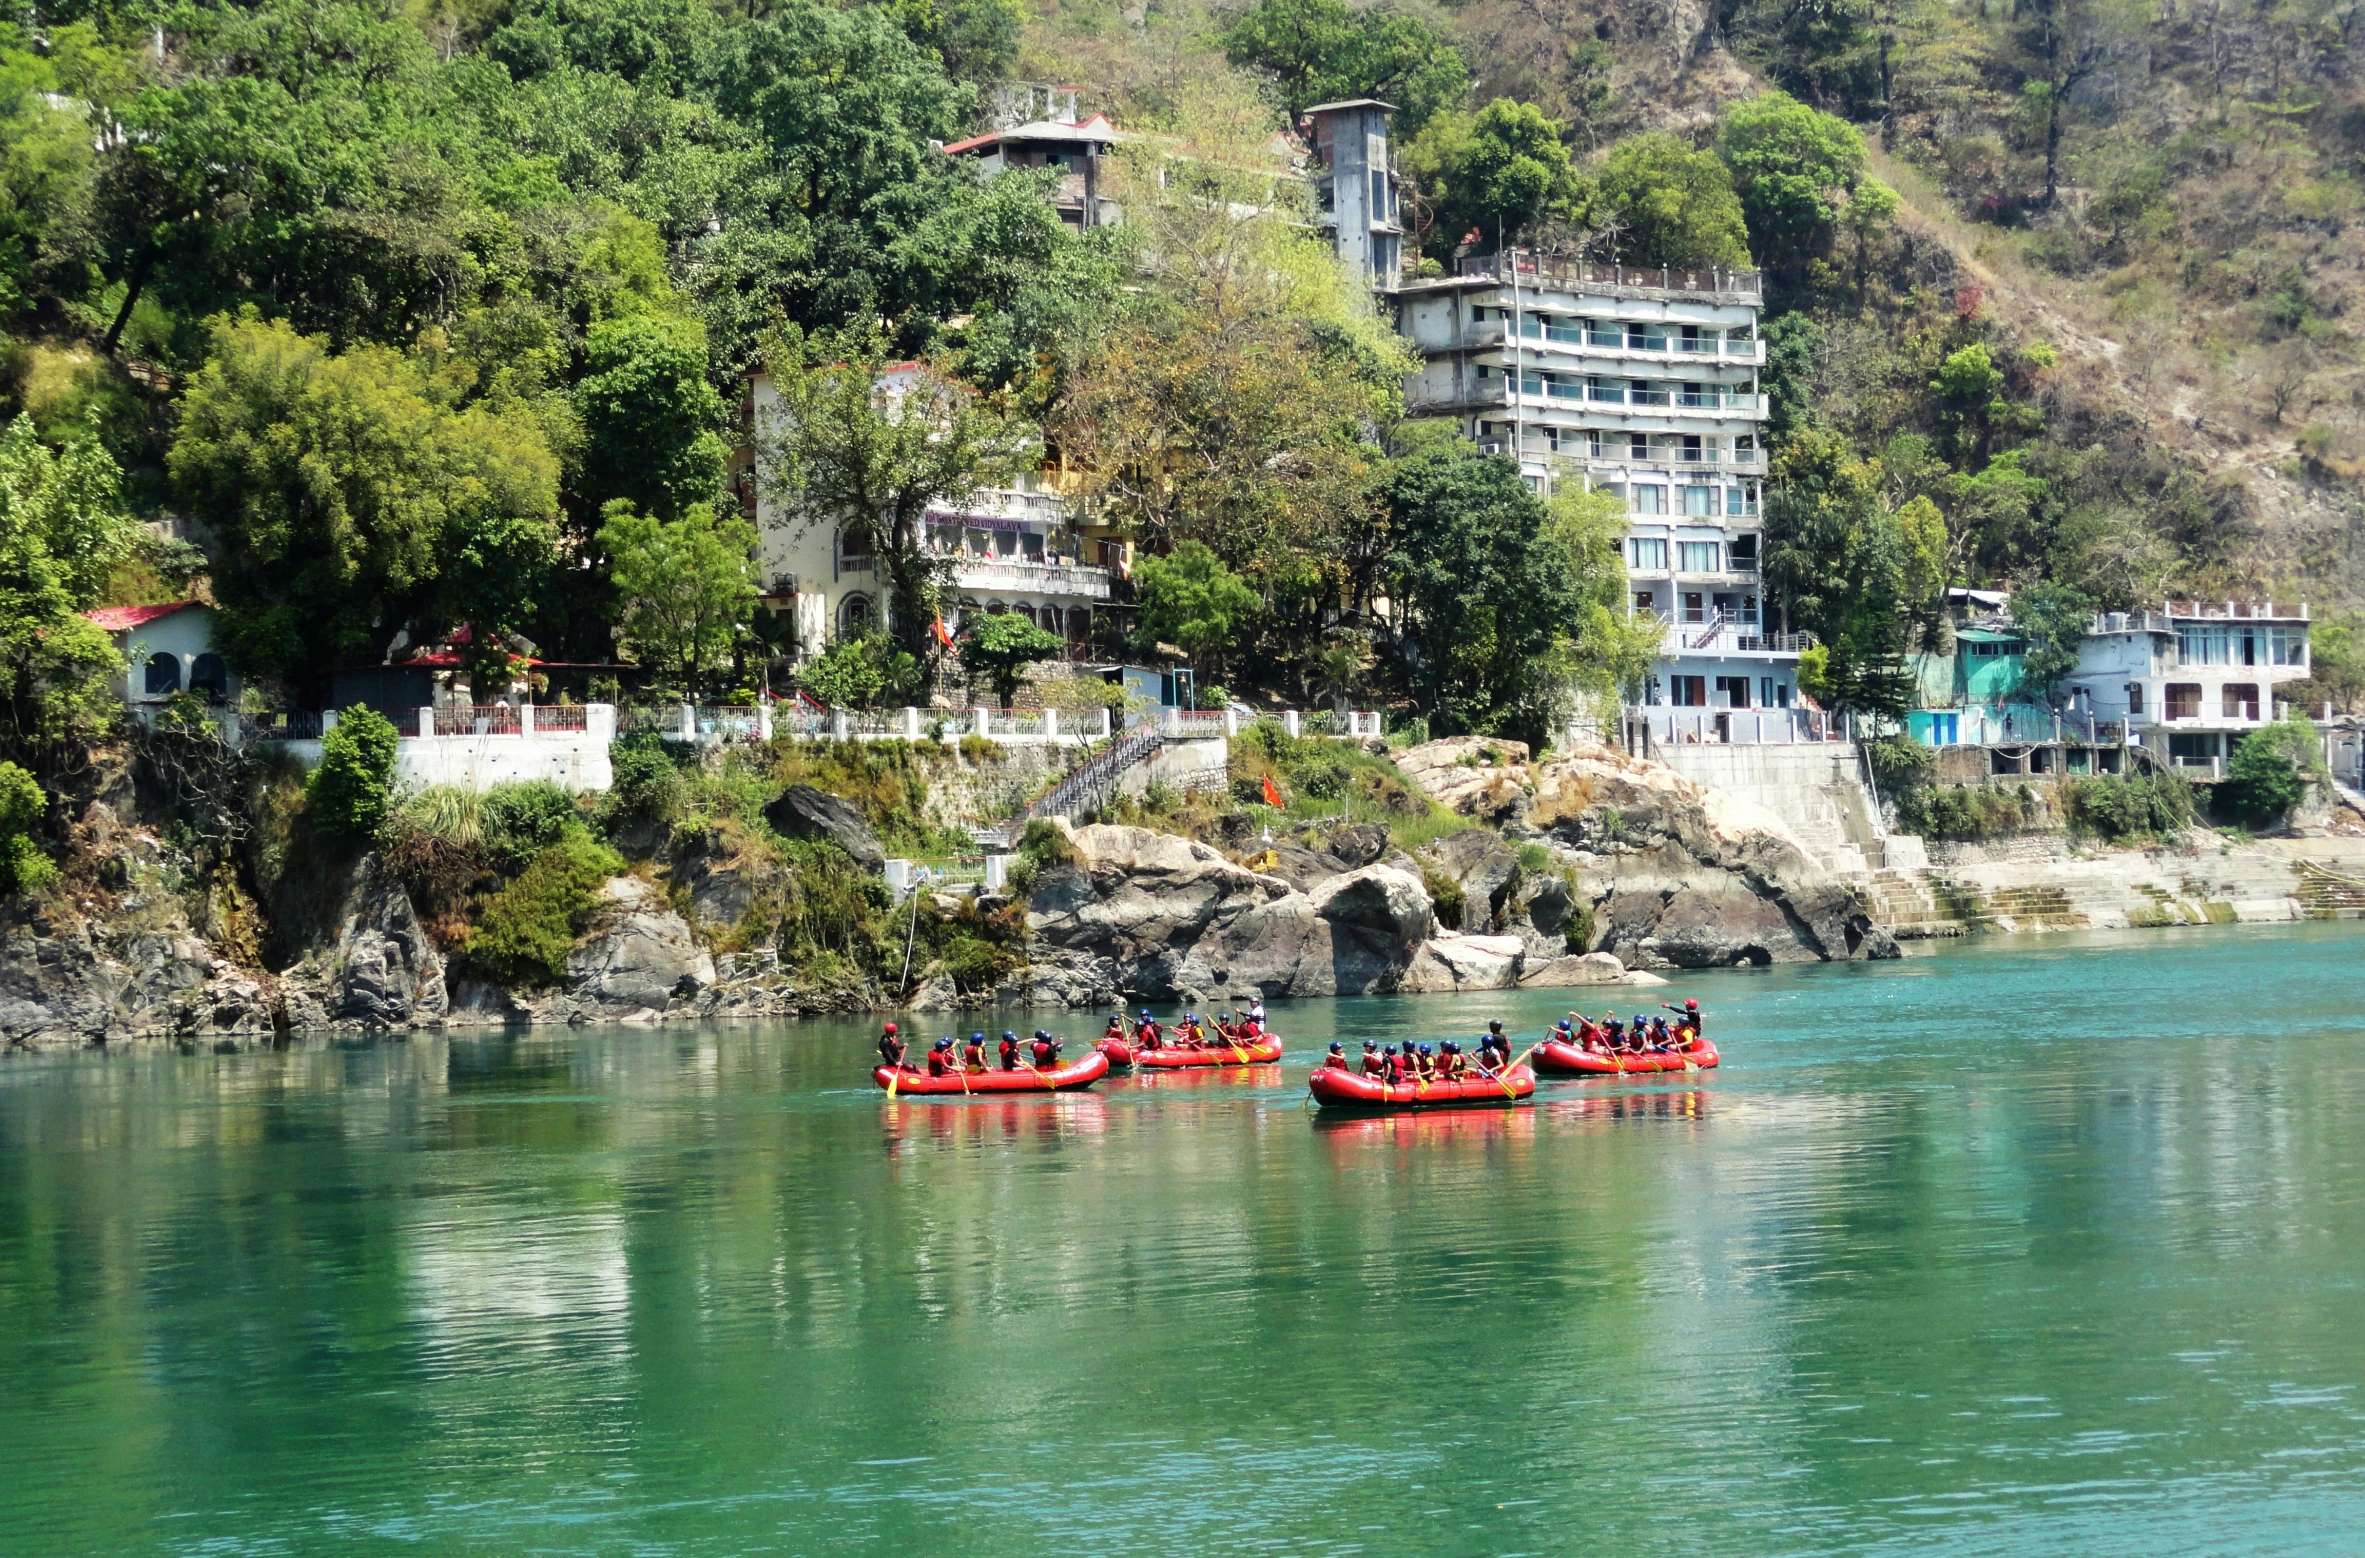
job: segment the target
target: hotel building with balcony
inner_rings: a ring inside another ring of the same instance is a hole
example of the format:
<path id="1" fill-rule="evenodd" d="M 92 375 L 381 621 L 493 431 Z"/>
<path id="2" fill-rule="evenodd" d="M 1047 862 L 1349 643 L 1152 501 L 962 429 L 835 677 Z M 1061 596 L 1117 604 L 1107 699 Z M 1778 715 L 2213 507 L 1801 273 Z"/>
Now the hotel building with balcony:
<path id="1" fill-rule="evenodd" d="M 2072 717 L 2123 726 L 2128 744 L 2145 746 L 2174 766 L 2218 772 L 2240 738 L 2277 718 L 2276 691 L 2310 676 L 2310 624 L 2308 606 L 2246 601 L 2165 602 L 2162 609 L 2098 615 L 2081 645 L 2078 666 L 2060 684 Z"/>
<path id="2" fill-rule="evenodd" d="M 1402 281 L 1391 290 L 1400 331 L 1424 360 L 1407 385 L 1408 410 L 1454 417 L 1482 447 L 1517 458 L 1530 486 L 1544 493 L 1571 482 L 1613 494 L 1626 511 L 1630 610 L 1655 614 L 1666 625 L 1662 656 L 1641 693 L 1646 706 L 1709 711 L 1784 710 L 1797 704 L 1796 658 L 1811 639 L 1788 631 L 1761 586 L 1765 400 L 1758 381 L 1765 348 L 1757 326 L 1762 292 L 1756 272 L 1643 268 L 1547 259 L 1512 251 L 1462 260 L 1450 277 Z M 1763 720 L 1718 727 L 1727 740 L 1765 729 Z"/>
<path id="3" fill-rule="evenodd" d="M 1029 473 L 1007 487 L 983 489 L 961 503 L 935 506 L 925 516 L 925 547 L 947 564 L 950 586 L 944 621 L 956 633 L 967 612 L 1013 610 L 1066 640 L 1069 657 L 1081 656 L 1089 642 L 1094 614 L 1111 600 L 1112 569 L 1083 560 L 1104 548 L 1079 537 L 1070 523 L 1068 504 L 1039 474 Z M 742 504 L 757 527 L 759 581 L 765 608 L 791 615 L 799 657 L 817 654 L 834 638 L 887 625 L 886 585 L 864 540 L 823 521 L 809 522 L 764 481 L 758 451 L 781 408 L 768 373 L 749 374 L 742 416 L 748 432 L 740 466 Z M 892 401 L 927 369 L 905 362 L 881 374 L 880 392 Z"/>

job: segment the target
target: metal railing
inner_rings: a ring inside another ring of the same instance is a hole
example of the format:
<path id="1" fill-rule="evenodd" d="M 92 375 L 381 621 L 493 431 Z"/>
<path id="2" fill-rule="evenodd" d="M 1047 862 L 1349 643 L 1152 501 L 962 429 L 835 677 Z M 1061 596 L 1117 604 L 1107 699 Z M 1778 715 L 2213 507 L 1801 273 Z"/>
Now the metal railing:
<path id="1" fill-rule="evenodd" d="M 523 733 L 518 709 L 507 705 L 435 707 L 432 711 L 432 730 L 420 732 L 436 736 L 497 735 L 515 735 Z M 428 711 L 422 709 L 421 721 L 428 719 Z"/>
<path id="2" fill-rule="evenodd" d="M 236 719 L 240 742 L 318 740 L 324 735 L 324 717 L 319 711 L 283 711 L 285 712 L 240 713 Z"/>
<path id="3" fill-rule="evenodd" d="M 1456 261 L 1456 275 L 1465 278 L 1498 278 L 1507 284 L 1516 278 L 1522 286 L 1533 286 L 1540 280 L 1644 291 L 1758 297 L 1763 289 L 1759 272 L 1669 267 L 1633 267 L 1545 257 L 1515 250 L 1504 253 L 1463 257 Z"/>

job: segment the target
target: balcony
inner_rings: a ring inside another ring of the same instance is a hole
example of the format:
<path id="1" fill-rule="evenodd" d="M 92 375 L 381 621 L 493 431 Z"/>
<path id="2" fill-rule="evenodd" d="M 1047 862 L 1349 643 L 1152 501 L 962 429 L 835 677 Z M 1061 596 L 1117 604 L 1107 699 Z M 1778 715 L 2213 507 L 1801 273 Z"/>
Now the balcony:
<path id="1" fill-rule="evenodd" d="M 977 595 L 1004 593 L 1102 601 L 1111 598 L 1111 578 L 1109 569 L 1062 559 L 1032 560 L 1017 555 L 982 558 L 961 554 L 953 557 L 953 585 L 964 594 Z"/>
<path id="2" fill-rule="evenodd" d="M 1765 360 L 1763 339 L 1733 340 L 1712 337 L 1687 341 L 1679 336 L 1641 336 L 1615 329 L 1575 329 L 1548 324 L 1538 319 L 1526 318 L 1515 339 L 1507 321 L 1491 320 L 1464 327 L 1459 344 L 1462 349 L 1508 351 L 1513 349 L 1555 355 L 1563 353 L 1589 361 L 1606 360 L 1644 366 L 1662 366 L 1674 362 L 1760 367 Z"/>
<path id="3" fill-rule="evenodd" d="M 1529 289 L 1557 288 L 1606 296 L 1627 296 L 1657 299 L 1684 297 L 1758 304 L 1763 294 L 1759 272 L 1663 267 L 1627 267 L 1545 257 L 1515 250 L 1507 253 L 1465 257 L 1456 262 L 1457 280 L 1492 280 Z"/>

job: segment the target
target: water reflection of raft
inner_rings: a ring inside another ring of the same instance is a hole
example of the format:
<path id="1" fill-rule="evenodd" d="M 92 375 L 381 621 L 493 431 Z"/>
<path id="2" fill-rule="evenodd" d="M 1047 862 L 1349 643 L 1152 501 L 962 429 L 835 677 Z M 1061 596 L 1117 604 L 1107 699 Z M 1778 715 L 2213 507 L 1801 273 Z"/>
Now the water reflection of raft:
<path id="1" fill-rule="evenodd" d="M 1319 1066 L 1309 1075 L 1309 1090 L 1317 1102 L 1324 1108 L 1379 1110 L 1410 1110 L 1516 1104 L 1527 1101 L 1535 1092 L 1536 1074 L 1525 1065 L 1516 1066 L 1495 1077 L 1470 1077 L 1458 1082 L 1409 1082 L 1392 1085 L 1335 1067 Z"/>
<path id="2" fill-rule="evenodd" d="M 1546 1040 L 1535 1051 L 1535 1069 L 1541 1074 L 1567 1076 L 1602 1076 L 1635 1075 L 1685 1071 L 1687 1059 L 1692 1067 L 1704 1069 L 1719 1065 L 1719 1055 L 1714 1045 L 1703 1037 L 1687 1048 L 1670 1053 L 1622 1054 L 1615 1056 L 1555 1040 Z"/>
<path id="3" fill-rule="evenodd" d="M 987 1071 L 934 1077 L 907 1069 L 894 1078 L 897 1094 L 917 1096 L 967 1096 L 1060 1091 L 1089 1086 L 1107 1073 L 1110 1060 L 1096 1048 L 1071 1062 L 1043 1070 Z M 874 1083 L 885 1090 L 891 1078 L 891 1069 L 883 1065 L 873 1068 Z"/>
<path id="4" fill-rule="evenodd" d="M 1182 1047 L 1163 1045 L 1156 1048 L 1135 1048 L 1131 1053 L 1137 1067 L 1156 1069 L 1233 1066 L 1274 1062 L 1282 1056 L 1283 1046 L 1277 1037 L 1269 1034 L 1252 1043 L 1240 1044 L 1218 1043 L 1205 1047 Z"/>

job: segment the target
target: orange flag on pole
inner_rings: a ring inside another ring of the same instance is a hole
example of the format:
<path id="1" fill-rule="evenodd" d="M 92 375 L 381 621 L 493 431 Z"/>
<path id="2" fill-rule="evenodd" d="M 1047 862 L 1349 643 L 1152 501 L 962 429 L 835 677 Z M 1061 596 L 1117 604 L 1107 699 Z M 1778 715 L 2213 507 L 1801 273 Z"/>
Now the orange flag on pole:
<path id="1" fill-rule="evenodd" d="M 942 646 L 948 650 L 954 648 L 953 639 L 940 614 L 935 620 L 933 629 L 934 635 Z"/>
<path id="2" fill-rule="evenodd" d="M 1281 795 L 1270 776 L 1266 776 L 1262 781 L 1265 802 L 1278 810 L 1285 805 Z"/>

